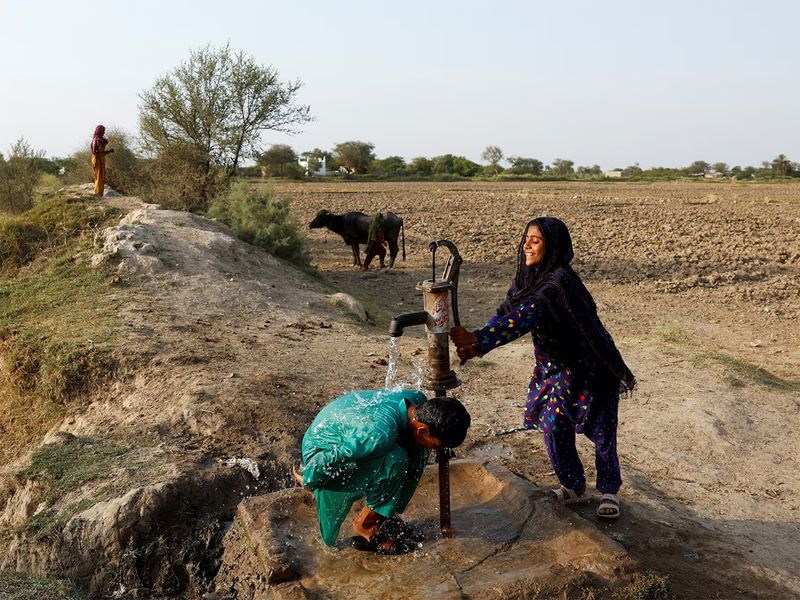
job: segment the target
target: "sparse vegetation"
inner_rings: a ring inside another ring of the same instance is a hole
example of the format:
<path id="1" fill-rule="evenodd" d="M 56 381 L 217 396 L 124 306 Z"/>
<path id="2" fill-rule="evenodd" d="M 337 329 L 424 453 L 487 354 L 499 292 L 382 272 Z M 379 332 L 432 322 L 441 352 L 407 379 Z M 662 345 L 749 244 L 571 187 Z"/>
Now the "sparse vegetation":
<path id="1" fill-rule="evenodd" d="M 90 507 L 102 498 L 98 496 L 85 497 L 76 503 L 57 509 L 53 506 L 65 495 L 95 480 L 108 477 L 112 472 L 118 459 L 128 451 L 124 448 L 93 439 L 63 434 L 61 441 L 40 446 L 34 453 L 29 466 L 17 475 L 18 480 L 33 480 L 37 482 L 37 499 L 47 506 L 27 520 L 25 527 L 37 540 L 55 539 L 72 516 Z"/>
<path id="2" fill-rule="evenodd" d="M 119 211 L 111 207 L 82 198 L 62 196 L 58 196 L 46 200 L 29 210 L 17 215 L 9 216 L 0 216 L 0 273 L 23 266 L 38 256 L 44 254 L 51 254 L 82 234 L 90 235 L 104 223 L 119 215 Z"/>
<path id="3" fill-rule="evenodd" d="M 662 324 L 654 327 L 652 335 L 654 339 L 666 353 L 684 358 L 699 368 L 703 368 L 716 366 L 721 368 L 721 378 L 733 387 L 742 387 L 748 384 L 754 384 L 782 391 L 800 393 L 800 381 L 789 380 L 781 378 L 755 364 L 735 357 L 727 353 L 716 350 L 707 350 L 692 340 L 685 330 L 678 325 L 674 324 Z"/>
<path id="4" fill-rule="evenodd" d="M 34 193 L 41 172 L 40 165 L 45 152 L 34 150 L 22 137 L 11 147 L 7 161 L 0 152 L 0 211 L 15 213 L 27 210 L 33 205 Z"/>
<path id="5" fill-rule="evenodd" d="M 208 214 L 209 218 L 216 218 L 230 226 L 242 240 L 259 247 L 276 256 L 306 268 L 309 262 L 305 239 L 301 234 L 297 223 L 289 211 L 289 200 L 275 198 L 275 192 L 270 188 L 254 190 L 244 182 L 238 182 L 227 192 L 217 197 L 213 201 Z"/>
<path id="6" fill-rule="evenodd" d="M 38 448 L 33 454 L 30 465 L 18 475 L 26 479 L 35 479 L 44 486 L 45 491 L 42 496 L 42 501 L 51 504 L 68 492 L 77 488 L 90 481 L 109 474 L 115 459 L 126 452 L 125 448 L 90 438 L 65 434 L 60 442 L 46 444 Z"/>
<path id="7" fill-rule="evenodd" d="M 633 583 L 626 591 L 622 598 L 633 600 L 672 600 L 674 597 L 671 582 L 669 578 L 650 571 L 645 571 L 637 576 Z"/>
<path id="8" fill-rule="evenodd" d="M 113 291 L 104 283 L 104 273 L 93 271 L 79 253 L 88 250 L 94 230 L 119 213 L 114 209 L 80 199 L 57 197 L 43 202 L 25 213 L 0 219 L 0 342 L 7 376 L 6 383 L 0 390 L 0 430 L 4 431 L 0 445 L 0 457 L 8 449 L 23 444 L 41 434 L 62 415 L 69 400 L 86 391 L 95 377 L 114 368 L 108 346 L 115 323 Z"/>
<path id="9" fill-rule="evenodd" d="M 56 579 L 11 571 L 0 571 L 0 597 L 6 600 L 84 600 L 86 596 L 69 580 Z"/>

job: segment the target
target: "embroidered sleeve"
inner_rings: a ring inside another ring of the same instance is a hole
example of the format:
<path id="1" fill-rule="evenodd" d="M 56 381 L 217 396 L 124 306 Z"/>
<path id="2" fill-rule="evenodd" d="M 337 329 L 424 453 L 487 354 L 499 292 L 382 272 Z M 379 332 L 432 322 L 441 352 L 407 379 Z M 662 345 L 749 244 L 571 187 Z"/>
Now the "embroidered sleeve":
<path id="1" fill-rule="evenodd" d="M 484 354 L 495 348 L 515 340 L 532 330 L 538 317 L 539 311 L 535 303 L 525 303 L 518 305 L 505 315 L 497 315 L 491 318 L 484 327 L 474 332 L 480 344 L 481 353 Z"/>

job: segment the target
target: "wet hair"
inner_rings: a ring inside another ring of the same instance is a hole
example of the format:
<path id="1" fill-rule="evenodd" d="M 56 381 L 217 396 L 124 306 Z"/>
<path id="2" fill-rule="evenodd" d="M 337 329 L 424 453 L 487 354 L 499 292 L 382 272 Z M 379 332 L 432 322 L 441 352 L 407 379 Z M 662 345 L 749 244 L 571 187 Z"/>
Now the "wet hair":
<path id="1" fill-rule="evenodd" d="M 431 434 L 442 442 L 446 447 L 453 448 L 458 446 L 464 441 L 468 429 L 471 423 L 471 417 L 461 402 L 454 398 L 446 397 L 435 397 L 420 405 L 417 405 L 415 416 L 417 420 L 428 426 Z"/>

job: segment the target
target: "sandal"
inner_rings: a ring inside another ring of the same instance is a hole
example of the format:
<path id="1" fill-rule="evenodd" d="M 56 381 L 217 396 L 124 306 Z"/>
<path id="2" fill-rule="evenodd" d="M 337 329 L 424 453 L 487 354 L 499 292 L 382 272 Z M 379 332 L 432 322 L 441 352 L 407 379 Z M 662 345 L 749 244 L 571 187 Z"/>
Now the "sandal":
<path id="1" fill-rule="evenodd" d="M 619 518 L 620 514 L 620 504 L 616 494 L 603 494 L 601 500 L 601 501 L 596 513 L 599 518 L 613 520 Z"/>
<path id="2" fill-rule="evenodd" d="M 556 499 L 560 504 L 567 505 L 581 503 L 589 501 L 590 497 L 585 492 L 579 493 L 562 485 L 557 489 L 548 490 Z"/>

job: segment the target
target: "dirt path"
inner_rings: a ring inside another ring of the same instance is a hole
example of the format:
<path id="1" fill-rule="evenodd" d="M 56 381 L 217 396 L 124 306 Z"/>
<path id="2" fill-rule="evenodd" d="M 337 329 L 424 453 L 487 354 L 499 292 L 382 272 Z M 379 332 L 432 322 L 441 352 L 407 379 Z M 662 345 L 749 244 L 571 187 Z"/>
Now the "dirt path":
<path id="1" fill-rule="evenodd" d="M 622 492 L 624 515 L 617 523 L 598 525 L 647 566 L 670 576 L 681 597 L 780 598 L 800 594 L 800 565 L 796 540 L 800 538 L 796 498 L 800 490 L 800 461 L 793 432 L 800 423 L 800 325 L 800 185 L 753 186 L 730 184 L 581 185 L 577 184 L 329 184 L 280 186 L 292 194 L 294 211 L 304 223 L 318 210 L 393 210 L 405 219 L 408 260 L 393 272 L 350 270 L 348 250 L 334 233 L 310 232 L 313 261 L 332 283 L 364 301 L 376 324 L 375 344 L 392 314 L 421 308 L 414 283 L 429 276 L 428 241 L 444 237 L 455 241 L 464 257 L 459 304 L 467 326 L 480 326 L 503 295 L 512 275 L 513 246 L 523 224 L 534 215 L 553 214 L 569 223 L 576 250 L 576 267 L 597 299 L 601 314 L 639 380 L 637 394 L 621 403 L 620 450 L 626 484 Z M 530 345 L 526 338 L 458 371 L 465 385 L 457 392 L 475 418 L 465 454 L 498 456 L 509 468 L 540 485 L 555 485 L 540 435 L 518 431 L 530 366 Z M 402 339 L 401 350 L 407 374 L 420 367 L 414 353 L 422 344 L 416 332 Z M 354 366 L 332 360 L 330 377 L 344 382 Z M 590 443 L 581 443 L 581 454 L 591 463 Z M 593 506 L 581 511 L 594 522 Z"/>

